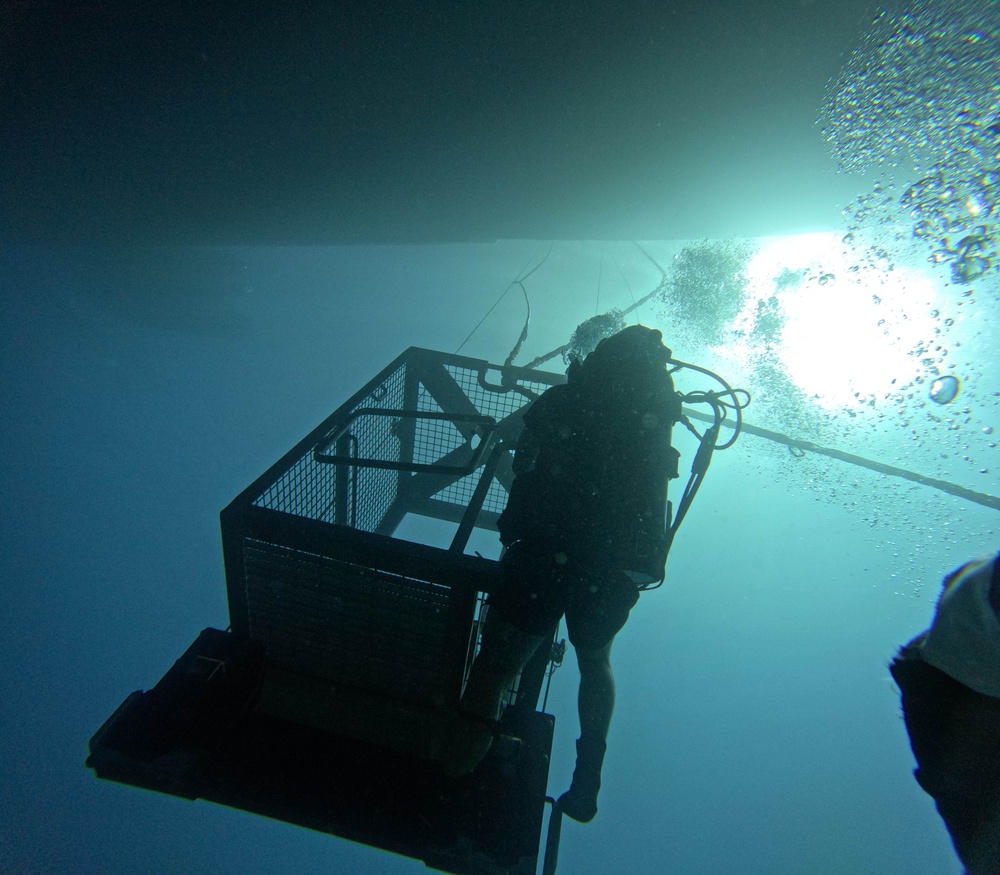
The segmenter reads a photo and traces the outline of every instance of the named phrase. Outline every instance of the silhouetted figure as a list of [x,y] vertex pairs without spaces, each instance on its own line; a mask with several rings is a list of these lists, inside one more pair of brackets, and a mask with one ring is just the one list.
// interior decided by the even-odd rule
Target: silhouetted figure
[[901,649],[890,669],[901,691],[904,716],[917,766],[914,774],[919,784],[934,800],[968,875],[1000,875],[1000,560],[995,555],[970,562],[946,577],[931,628]]
[[[465,711],[489,722],[498,718],[502,695],[538,647],[551,639],[562,616],[576,653],[581,676],[578,703],[581,730],[572,785],[559,799],[559,807],[570,817],[585,823],[595,816],[607,735],[615,703],[615,684],[610,662],[611,645],[638,599],[640,586],[662,578],[667,548],[665,529],[667,480],[677,476],[677,454],[671,445],[671,432],[680,415],[680,401],[666,367],[670,354],[659,331],[636,325],[602,341],[584,361],[571,363],[566,384],[550,388],[527,409],[514,463],[515,478],[498,528],[506,551],[501,561],[501,585],[491,597],[483,640],[462,704]],[[488,750],[491,738],[485,730],[455,753],[454,773],[471,770]]]

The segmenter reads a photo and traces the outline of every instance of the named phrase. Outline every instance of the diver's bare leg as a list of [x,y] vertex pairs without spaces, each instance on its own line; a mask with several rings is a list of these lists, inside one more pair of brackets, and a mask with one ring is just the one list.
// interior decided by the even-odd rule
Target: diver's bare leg
[[597,814],[597,798],[601,784],[601,771],[606,750],[606,740],[615,704],[615,684],[610,662],[612,640],[605,647],[597,649],[575,648],[581,676],[578,701],[581,735],[577,742],[577,758],[571,788],[558,799],[559,808],[570,817],[581,822],[589,822]]
[[578,696],[578,706],[581,735],[597,737],[606,741],[616,701],[616,688],[610,660],[610,653],[613,642],[613,638],[605,647],[594,650],[575,648],[581,678]]

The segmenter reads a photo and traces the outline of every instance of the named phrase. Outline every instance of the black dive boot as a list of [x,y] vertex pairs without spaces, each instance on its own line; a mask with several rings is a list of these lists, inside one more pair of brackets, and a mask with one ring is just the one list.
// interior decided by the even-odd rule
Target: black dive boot
[[559,797],[558,802],[559,808],[569,817],[581,823],[591,822],[597,812],[597,798],[601,784],[601,770],[606,750],[606,742],[602,738],[583,735],[576,743],[577,749],[577,760],[570,789]]

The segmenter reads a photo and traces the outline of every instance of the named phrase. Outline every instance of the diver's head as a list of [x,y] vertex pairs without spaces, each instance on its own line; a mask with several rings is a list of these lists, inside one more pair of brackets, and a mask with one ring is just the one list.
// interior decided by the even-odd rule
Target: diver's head
[[567,372],[567,378],[572,382],[580,381],[595,386],[617,384],[624,377],[633,377],[645,382],[642,378],[646,376],[652,378],[656,372],[662,372],[671,358],[671,350],[663,344],[661,331],[640,325],[632,325],[601,341],[595,350],[582,360],[573,359]]
[[641,325],[632,325],[601,341],[595,350],[585,359],[585,366],[593,363],[599,366],[605,365],[646,367],[650,366],[658,368],[665,367],[671,356],[671,351],[663,343],[662,333],[658,330]]

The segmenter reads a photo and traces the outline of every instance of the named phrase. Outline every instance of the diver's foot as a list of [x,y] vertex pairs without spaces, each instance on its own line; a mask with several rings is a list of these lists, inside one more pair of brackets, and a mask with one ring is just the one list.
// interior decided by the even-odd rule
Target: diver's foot
[[583,733],[576,743],[577,751],[577,759],[570,789],[559,797],[557,803],[562,812],[571,818],[582,823],[589,823],[597,815],[597,799],[601,784],[601,771],[606,750],[606,743],[603,738]]
[[597,813],[597,794],[588,794],[577,792],[572,788],[562,794],[557,801],[560,810],[567,816],[581,823],[588,823],[593,820]]

